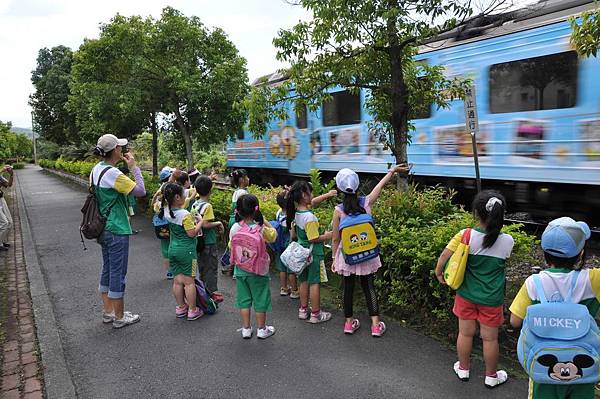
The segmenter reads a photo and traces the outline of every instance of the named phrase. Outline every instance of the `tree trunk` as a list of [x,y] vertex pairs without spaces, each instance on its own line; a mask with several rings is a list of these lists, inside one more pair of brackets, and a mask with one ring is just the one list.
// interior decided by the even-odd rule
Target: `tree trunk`
[[179,101],[174,101],[176,106],[174,107],[176,119],[176,123],[184,139],[185,149],[186,153],[186,157],[188,170],[194,168],[193,149],[192,135],[192,131],[191,126],[187,123],[183,117],[179,108]]
[[[388,36],[390,47],[389,54],[390,58],[391,84],[390,90],[392,109],[390,122],[393,134],[392,147],[392,152],[396,160],[396,164],[403,164],[408,162],[407,156],[408,130],[408,97],[402,69],[402,49],[400,45],[396,26],[396,22],[394,18],[390,18],[387,23]],[[406,190],[408,187],[407,179],[403,176],[398,176],[397,184],[399,190]],[[398,6],[397,0],[390,0],[390,8]]]
[[158,174],[158,134],[156,118],[156,114],[154,111],[151,115],[151,120],[152,142],[152,174],[155,178]]

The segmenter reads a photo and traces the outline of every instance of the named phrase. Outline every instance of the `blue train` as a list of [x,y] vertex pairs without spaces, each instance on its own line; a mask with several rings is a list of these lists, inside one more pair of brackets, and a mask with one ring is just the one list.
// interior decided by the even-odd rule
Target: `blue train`
[[[595,6],[592,1],[566,1],[562,0],[514,13],[511,20],[471,29],[472,34],[462,35],[456,33],[439,38],[423,47],[417,57],[418,61],[444,66],[448,76],[467,76],[473,79],[476,90],[480,128],[478,149],[483,187],[501,189],[515,208],[544,216],[564,211],[578,217],[600,216],[600,58],[579,58],[570,44],[571,27],[568,18]],[[289,105],[288,120],[273,122],[261,140],[255,140],[249,132],[241,132],[235,141],[227,144],[228,167],[248,169],[255,181],[266,183],[282,182],[289,176],[305,176],[312,167],[333,174],[343,167],[350,167],[362,174],[383,174],[395,160],[373,136],[366,125],[371,118],[364,108],[365,91],[356,96],[340,88],[332,91],[333,99],[315,112],[296,114]],[[427,184],[442,184],[470,196],[474,186],[474,165],[470,135],[466,131],[463,101],[454,101],[450,109],[431,108],[412,123],[416,126],[408,152],[413,168],[413,180]],[[274,74],[266,77],[271,85],[283,80],[284,76]]]

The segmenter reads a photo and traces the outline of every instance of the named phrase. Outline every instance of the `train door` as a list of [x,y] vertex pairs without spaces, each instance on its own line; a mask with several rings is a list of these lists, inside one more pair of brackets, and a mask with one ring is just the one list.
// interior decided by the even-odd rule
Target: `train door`
[[293,107],[290,107],[289,114],[290,116],[289,121],[294,123],[291,123],[282,130],[282,137],[294,143],[294,150],[291,151],[288,157],[288,171],[292,174],[307,174],[312,167],[312,160],[313,144],[311,140],[312,122],[306,108],[302,108],[298,114],[294,111]]

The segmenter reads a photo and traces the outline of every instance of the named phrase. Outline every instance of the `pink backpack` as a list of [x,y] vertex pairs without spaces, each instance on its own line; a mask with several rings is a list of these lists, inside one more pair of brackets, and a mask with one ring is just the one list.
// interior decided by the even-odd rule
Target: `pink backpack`
[[231,264],[236,266],[245,271],[262,276],[269,273],[270,258],[266,250],[266,244],[262,235],[262,226],[258,225],[250,227],[243,221],[239,223],[241,227],[233,236],[231,242]]

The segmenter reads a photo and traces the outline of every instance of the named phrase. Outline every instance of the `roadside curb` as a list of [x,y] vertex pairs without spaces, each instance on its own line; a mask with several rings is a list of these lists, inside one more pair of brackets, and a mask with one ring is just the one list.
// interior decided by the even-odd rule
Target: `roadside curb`
[[18,183],[18,172],[16,178],[18,193],[15,197],[18,204],[26,268],[30,284],[30,289],[36,323],[37,333],[45,379],[45,388],[48,399],[60,398],[69,399],[77,397],[74,385],[66,364],[61,340],[51,301],[42,272],[34,242],[28,214],[24,202],[24,195],[21,187]]
[[83,187],[88,188],[89,184],[85,179],[78,176],[57,170],[54,169],[42,168],[43,171],[57,176],[63,179],[68,180]]

